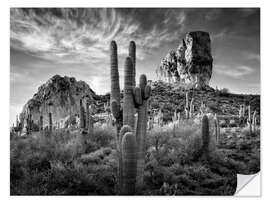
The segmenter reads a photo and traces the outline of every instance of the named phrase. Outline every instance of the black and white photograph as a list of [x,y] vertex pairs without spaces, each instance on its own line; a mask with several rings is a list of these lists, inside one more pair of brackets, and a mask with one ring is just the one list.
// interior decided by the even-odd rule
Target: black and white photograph
[[247,175],[258,174],[261,170],[261,67],[260,46],[261,34],[260,21],[261,9],[257,7],[220,7],[202,8],[198,7],[152,8],[135,7],[129,8],[47,7],[10,7],[10,68],[9,135],[10,171],[10,196],[37,195],[121,196],[125,195],[146,196],[230,196],[236,195],[238,174]]

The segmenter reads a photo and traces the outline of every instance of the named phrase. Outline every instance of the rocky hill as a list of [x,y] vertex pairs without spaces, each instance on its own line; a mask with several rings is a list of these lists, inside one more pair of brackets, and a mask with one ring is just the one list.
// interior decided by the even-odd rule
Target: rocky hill
[[[195,114],[200,112],[200,107],[202,102],[206,105],[207,111],[211,113],[217,113],[218,115],[231,116],[238,116],[239,112],[239,107],[243,104],[251,106],[251,112],[254,112],[255,109],[259,116],[260,114],[260,95],[235,94],[223,91],[224,90],[217,90],[213,88],[209,87],[204,89],[200,89],[193,88],[188,90],[189,96],[189,103],[193,97],[194,110]],[[149,102],[150,104],[150,113],[159,109],[163,110],[165,120],[171,120],[174,111],[180,112],[182,116],[184,114],[186,99],[186,88],[182,87],[177,87],[171,84],[166,83],[161,81],[157,81],[152,84],[152,95]]]
[[34,124],[38,124],[41,114],[43,117],[43,122],[44,126],[48,125],[48,113],[51,112],[54,124],[60,120],[65,118],[70,115],[79,115],[79,107],[80,99],[84,98],[88,98],[94,101],[97,97],[95,93],[89,86],[86,82],[82,81],[78,81],[73,77],[71,77],[55,75],[44,84],[39,87],[37,92],[24,106],[21,114],[20,115],[20,120],[23,124],[30,113],[31,115],[31,120],[33,120]]

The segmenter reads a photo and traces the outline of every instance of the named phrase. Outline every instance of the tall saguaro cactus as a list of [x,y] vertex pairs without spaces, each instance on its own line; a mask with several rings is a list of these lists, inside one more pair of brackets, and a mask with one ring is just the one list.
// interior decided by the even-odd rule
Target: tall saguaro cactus
[[122,194],[126,195],[130,195],[135,194],[136,182],[136,161],[137,163],[136,154],[136,150],[137,146],[136,142],[136,138],[132,132],[128,132],[126,133],[125,133],[122,139],[122,150],[123,170],[123,181]]
[[[119,157],[118,184],[122,194],[134,194],[136,186],[136,177],[137,179],[138,185],[142,186],[143,182],[144,163],[145,153],[145,141],[147,125],[147,100],[150,96],[151,88],[147,83],[147,79],[145,75],[141,75],[139,87],[135,87],[135,80],[136,46],[134,41],[130,42],[129,49],[129,56],[125,59],[124,72],[124,91],[123,104],[122,109],[120,103],[120,97],[119,74],[118,70],[117,47],[116,42],[112,41],[110,46],[111,56],[111,91],[110,102],[112,114],[116,120],[117,136],[118,140],[117,145],[119,153]],[[135,113],[137,112],[137,122],[135,122]],[[138,108],[135,112],[135,107]]]
[[137,107],[138,107],[138,116],[136,132],[136,139],[138,147],[137,148],[137,177],[136,179],[137,183],[136,183],[138,188],[142,187],[143,185],[143,179],[145,160],[145,142],[146,138],[147,122],[147,116],[148,118],[147,111],[147,101],[150,96],[151,92],[151,86],[147,85],[147,79],[146,75],[141,75],[140,77],[140,81],[139,86],[134,89],[135,102]]

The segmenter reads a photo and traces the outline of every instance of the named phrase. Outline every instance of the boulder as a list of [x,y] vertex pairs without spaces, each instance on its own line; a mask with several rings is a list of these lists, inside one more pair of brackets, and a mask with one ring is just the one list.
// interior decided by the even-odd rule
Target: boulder
[[212,72],[212,67],[213,59],[211,53],[211,42],[209,33],[200,31],[196,31],[187,33],[184,39],[182,39],[176,51],[173,50],[168,53],[165,58],[163,58],[160,65],[157,70],[160,79],[170,83],[181,84],[187,87],[200,89],[205,88],[209,86],[209,82],[211,78]]

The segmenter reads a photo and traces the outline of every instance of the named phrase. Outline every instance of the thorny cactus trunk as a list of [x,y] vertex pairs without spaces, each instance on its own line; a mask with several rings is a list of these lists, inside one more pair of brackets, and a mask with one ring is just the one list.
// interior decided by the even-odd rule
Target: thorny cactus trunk
[[205,114],[202,119],[202,152],[204,156],[208,157],[209,151],[210,136],[209,131],[209,123],[208,118]]
[[150,96],[151,92],[151,88],[147,83],[147,78],[144,74],[140,76],[140,81],[139,86],[134,89],[135,102],[137,107],[138,107],[138,116],[136,132],[137,150],[137,176],[136,180],[137,188],[141,188],[143,185],[143,180],[144,168],[145,162],[144,164],[145,158],[145,142],[146,138],[147,122],[147,101]]
[[136,148],[137,150],[136,143],[136,138],[132,132],[128,132],[126,133],[125,133],[122,139],[122,150],[123,170],[123,183],[122,194],[127,195],[131,195],[135,194],[136,178],[136,161],[137,163],[136,154]]
[[216,144],[219,145],[220,139],[220,131],[219,120],[216,114],[215,115],[214,120],[215,128],[215,132]]

